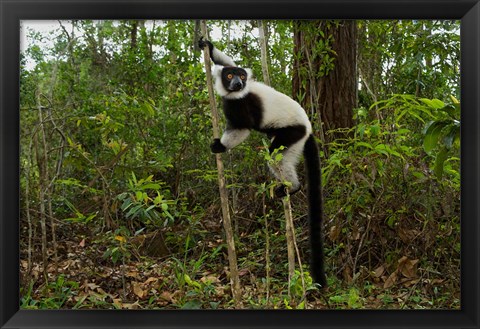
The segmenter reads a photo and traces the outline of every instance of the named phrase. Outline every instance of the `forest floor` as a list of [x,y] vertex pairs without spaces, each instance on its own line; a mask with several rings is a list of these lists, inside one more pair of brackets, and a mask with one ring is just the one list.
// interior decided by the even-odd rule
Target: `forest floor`
[[[42,263],[34,262],[29,276],[22,275],[21,307],[27,309],[214,309],[233,308],[228,275],[226,252],[221,237],[213,234],[203,241],[197,241],[197,246],[187,253],[174,253],[165,257],[146,257],[125,248],[127,244],[117,235],[117,247],[108,247],[105,243],[105,235],[96,236],[84,230],[84,235],[68,236],[69,229],[65,228],[63,232],[65,236],[57,241],[58,263],[51,262],[48,267],[48,284],[44,280]],[[403,259],[396,270],[390,273],[382,265],[370,272],[362,267],[355,277],[345,281],[341,274],[337,276],[327,268],[330,286],[321,290],[306,279],[304,284],[298,271],[289,286],[284,277],[286,262],[279,255],[275,255],[275,240],[270,251],[270,270],[267,274],[265,250],[248,250],[249,242],[239,248],[239,271],[243,292],[243,308],[262,309],[460,309],[459,280],[452,280],[419,266],[418,260]],[[28,263],[23,252],[20,264],[22,274],[27,273]],[[122,252],[113,263],[112,250],[116,248]],[[49,254],[53,255],[54,251],[49,249]]]

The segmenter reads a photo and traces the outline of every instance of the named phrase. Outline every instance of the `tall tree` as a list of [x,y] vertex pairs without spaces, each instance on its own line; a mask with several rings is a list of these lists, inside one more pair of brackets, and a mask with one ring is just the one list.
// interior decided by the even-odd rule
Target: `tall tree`
[[357,49],[357,27],[355,21],[295,21],[294,26],[294,61],[293,84],[293,95],[310,113],[312,117],[316,116],[327,130],[342,128],[348,128],[353,126],[353,109],[356,105],[357,99],[357,76],[356,71]]

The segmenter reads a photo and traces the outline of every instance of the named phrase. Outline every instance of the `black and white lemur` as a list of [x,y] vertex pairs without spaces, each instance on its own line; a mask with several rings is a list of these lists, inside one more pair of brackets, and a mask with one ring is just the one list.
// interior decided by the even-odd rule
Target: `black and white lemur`
[[323,263],[323,252],[321,228],[323,213],[322,203],[320,163],[318,149],[312,133],[312,126],[304,110],[296,101],[268,86],[253,79],[251,70],[238,67],[231,58],[216,48],[210,41],[201,39],[198,46],[202,49],[208,45],[211,59],[215,64],[213,74],[215,81],[215,90],[223,98],[223,109],[227,123],[225,131],[220,139],[215,139],[211,146],[212,153],[220,153],[231,149],[243,142],[249,135],[252,129],[265,133],[271,139],[270,152],[280,147],[285,146],[281,152],[283,156],[277,169],[270,165],[270,169],[276,178],[281,181],[286,180],[292,184],[288,187],[282,185],[276,188],[275,193],[277,197],[285,197],[287,189],[290,194],[297,192],[300,188],[296,167],[302,154],[304,155],[308,182],[307,187],[310,230],[311,254],[311,273],[314,280],[322,286],[326,286],[326,281]]

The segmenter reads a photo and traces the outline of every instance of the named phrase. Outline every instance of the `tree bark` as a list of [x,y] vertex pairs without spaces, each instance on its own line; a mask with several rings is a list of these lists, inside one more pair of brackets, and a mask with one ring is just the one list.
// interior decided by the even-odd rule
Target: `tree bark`
[[130,37],[130,49],[135,50],[136,50],[137,46],[137,38],[138,24],[139,22],[135,20],[131,22]]
[[270,86],[270,80],[268,70],[267,51],[267,47],[265,31],[264,24],[262,20],[259,20],[258,22],[259,36],[259,40],[261,52],[262,71],[264,83],[269,86]]
[[310,110],[310,115],[317,114],[317,118],[323,124],[326,130],[333,130],[341,128],[351,128],[353,124],[353,109],[357,104],[357,74],[356,70],[357,56],[357,26],[355,21],[295,21],[294,26],[294,51],[293,94],[307,111]]

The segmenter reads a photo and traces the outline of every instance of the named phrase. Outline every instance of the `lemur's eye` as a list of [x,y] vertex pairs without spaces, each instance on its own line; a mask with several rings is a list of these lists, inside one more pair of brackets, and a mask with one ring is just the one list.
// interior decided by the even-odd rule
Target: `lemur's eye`
[[227,77],[227,79],[231,80],[233,77],[233,75],[232,74],[228,74]]
[[245,80],[246,76],[244,75],[242,75],[240,76],[241,80]]

